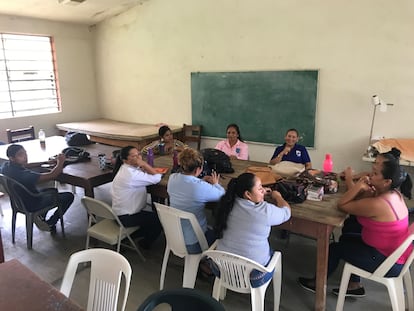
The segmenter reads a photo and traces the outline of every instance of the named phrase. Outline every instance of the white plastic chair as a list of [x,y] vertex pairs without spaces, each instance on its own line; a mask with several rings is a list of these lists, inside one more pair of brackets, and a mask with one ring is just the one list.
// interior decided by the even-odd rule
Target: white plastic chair
[[124,294],[122,300],[121,311],[125,310],[129,290],[132,271],[131,267],[127,259],[119,253],[106,249],[97,248],[80,251],[71,255],[64,274],[60,290],[65,296],[69,297],[77,269],[79,264],[87,262],[91,262],[91,267],[87,311],[116,311],[118,304],[118,298],[120,290],[121,279],[123,274],[125,279]]
[[252,311],[264,311],[264,301],[266,289],[270,283],[271,279],[260,287],[254,288],[251,287],[250,278],[250,274],[254,268],[255,269],[264,272],[270,272],[274,269],[273,276],[274,302],[274,311],[279,310],[281,287],[281,272],[282,266],[281,253],[276,251],[273,255],[268,265],[265,267],[245,257],[222,251],[214,250],[206,250],[204,255],[213,260],[220,272],[220,278],[216,277],[214,284],[212,296],[219,301],[225,298],[227,289],[240,293],[250,293],[251,297]]
[[96,199],[88,197],[84,197],[80,200],[88,213],[89,223],[87,231],[86,246],[88,250],[90,237],[92,237],[109,244],[117,246],[117,252],[121,251],[120,250],[121,241],[126,238],[128,239],[133,249],[135,249],[142,260],[145,261],[144,257],[133,240],[130,235],[139,229],[139,226],[125,228],[122,224],[117,216],[109,205]]
[[345,296],[351,274],[355,274],[367,279],[383,284],[387,287],[390,298],[393,311],[405,311],[404,285],[407,298],[409,311],[414,311],[414,304],[413,289],[410,272],[410,266],[414,258],[414,250],[410,255],[405,263],[401,272],[397,277],[385,277],[390,268],[394,265],[400,256],[404,253],[408,246],[412,244],[414,240],[414,224],[411,224],[409,228],[410,235],[405,240],[373,273],[365,271],[346,262],[344,266],[337,303],[336,311],[343,311]]
[[154,202],[161,223],[163,227],[166,239],[166,246],[162,266],[160,280],[160,290],[162,290],[164,286],[165,275],[170,251],[175,255],[185,260],[184,266],[183,287],[194,288],[196,278],[200,260],[204,254],[188,254],[184,238],[181,222],[182,218],[189,220],[198,239],[202,251],[207,250],[208,246],[205,236],[194,214],[176,209],[159,203]]

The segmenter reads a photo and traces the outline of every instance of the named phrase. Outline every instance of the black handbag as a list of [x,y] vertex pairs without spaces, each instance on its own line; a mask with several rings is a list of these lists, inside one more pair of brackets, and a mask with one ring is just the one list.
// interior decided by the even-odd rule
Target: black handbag
[[89,140],[89,139],[86,134],[75,132],[67,132],[66,136],[65,134],[65,139],[68,145],[71,146],[82,146],[92,144],[93,142]]

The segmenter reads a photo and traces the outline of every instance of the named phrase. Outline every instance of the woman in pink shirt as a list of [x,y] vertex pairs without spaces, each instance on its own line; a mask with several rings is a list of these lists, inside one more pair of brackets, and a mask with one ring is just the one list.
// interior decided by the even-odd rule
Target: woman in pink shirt
[[237,124],[228,124],[226,131],[227,135],[227,139],[219,142],[215,148],[222,151],[228,155],[229,157],[233,159],[248,160],[248,145],[243,141],[241,137],[239,128]]
[[[405,171],[400,167],[398,158],[391,153],[380,155],[384,159],[375,163],[369,176],[364,176],[349,189],[338,202],[338,208],[348,214],[355,215],[358,222],[361,226],[361,235],[355,235],[343,234],[337,242],[331,244],[329,248],[328,271],[328,276],[332,274],[338,266],[341,259],[367,271],[372,272],[405,240],[409,233],[408,229],[409,223],[408,210],[401,193],[396,189],[400,188],[404,195],[409,196],[412,188],[411,180]],[[365,296],[365,291],[360,282],[360,276],[351,275],[346,296],[361,297]],[[389,271],[386,276],[393,277],[398,275],[412,250],[411,245]],[[298,278],[299,284],[307,290],[314,291],[315,287],[315,279]],[[332,293],[338,294],[339,290],[335,288]]]

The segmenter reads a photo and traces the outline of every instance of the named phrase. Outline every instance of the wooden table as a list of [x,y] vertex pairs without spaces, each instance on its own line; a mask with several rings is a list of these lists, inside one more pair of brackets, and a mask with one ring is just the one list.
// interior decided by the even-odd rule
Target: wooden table
[[27,311],[25,310],[36,311],[54,310],[59,311],[79,311],[84,310],[73,301],[66,297],[57,289],[50,284],[42,280],[33,272],[17,260],[15,259],[0,264],[0,310]]
[[[113,150],[118,149],[118,148],[101,144],[93,144],[81,147],[90,153],[91,161],[70,164],[65,166],[62,173],[58,176],[57,180],[60,182],[78,186],[83,188],[86,196],[94,197],[94,187],[107,183],[112,181],[112,169],[99,170],[98,158],[98,154],[103,153],[110,157]],[[67,145],[64,137],[60,136],[53,136],[51,137],[47,137],[45,146],[41,146],[39,140],[24,141],[20,143],[26,149],[28,156],[28,162],[31,163],[46,162],[51,157],[60,153]],[[9,145],[0,145],[0,158],[3,162],[8,159],[6,152]]]
[[[89,135],[92,141],[109,145],[121,147],[131,145],[140,149],[149,143],[159,138],[158,133],[159,125],[123,122],[107,119],[96,119],[94,120],[79,122],[62,123],[56,125],[63,135],[68,131],[72,131],[87,134]],[[176,126],[169,126],[173,133],[177,133],[179,139],[182,134],[182,127]]]
[[[291,204],[292,212],[291,220],[277,227],[284,229],[316,239],[317,243],[316,284],[315,310],[325,310],[326,306],[326,295],[327,271],[329,244],[329,237],[335,227],[342,226],[347,215],[336,208],[337,202],[341,194],[337,193],[324,196],[322,201],[312,201],[308,200],[299,204]],[[248,166],[267,166],[267,163],[249,161],[235,160],[231,160],[235,172],[231,174],[221,174],[222,176],[220,183],[226,188],[231,178],[236,177],[245,171]],[[168,194],[166,188],[170,171],[163,178],[160,183],[149,187],[149,191],[153,194],[162,198],[168,198]],[[163,156],[155,159],[155,166],[160,167],[172,167],[172,156]]]

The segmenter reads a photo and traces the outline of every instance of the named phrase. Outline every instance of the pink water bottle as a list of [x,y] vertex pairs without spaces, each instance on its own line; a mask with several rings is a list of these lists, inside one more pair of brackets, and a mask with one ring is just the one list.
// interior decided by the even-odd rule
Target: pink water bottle
[[331,154],[327,153],[325,156],[325,159],[323,163],[323,171],[327,173],[333,172],[332,171],[333,167],[333,163],[332,159]]

